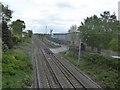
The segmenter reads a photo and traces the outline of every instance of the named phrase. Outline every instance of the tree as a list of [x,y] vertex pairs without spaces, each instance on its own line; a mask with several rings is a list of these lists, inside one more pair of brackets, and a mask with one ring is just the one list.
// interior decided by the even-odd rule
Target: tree
[[13,11],[9,9],[8,5],[6,6],[1,3],[0,2],[0,6],[2,7],[2,19],[6,21],[11,21],[9,20],[13,17],[12,16]]
[[2,36],[3,46],[6,44],[10,50],[13,46],[12,35],[9,29],[8,28],[8,24],[7,26],[8,20],[9,22],[12,17],[12,11],[7,7],[9,6],[4,6],[4,5],[0,3],[0,4],[2,7]]
[[32,37],[33,32],[31,31],[33,30],[27,30],[28,32],[28,36],[31,37]]
[[[114,13],[111,15],[109,11],[105,11],[105,12],[102,13],[104,14],[100,14],[101,16],[99,19],[96,15],[89,17],[87,17],[81,24],[78,28],[78,29],[80,32],[80,37],[84,43],[85,42],[88,45],[92,47],[102,48],[107,49],[109,49],[109,45],[111,45],[113,41],[116,42],[114,41],[116,40],[110,41],[117,36],[117,34],[119,31],[118,26],[119,28],[120,23],[117,21],[115,13]],[[111,44],[110,43],[111,41]]]
[[20,37],[21,39],[22,37],[22,32],[25,28],[25,22],[19,19],[17,19],[17,20],[12,22],[10,26],[12,31],[15,35]]
[[104,13],[99,15],[101,15],[102,24],[102,28],[104,32],[104,41],[103,42],[105,50],[106,49],[110,49],[108,48],[110,44],[109,44],[111,41],[112,39],[113,41],[113,37],[115,39],[117,35],[118,37],[118,33],[120,30],[118,28],[120,24],[117,20],[115,13],[114,13],[111,15],[109,11],[104,11],[106,12],[102,12]]
[[100,26],[101,27],[100,25],[101,21],[96,15],[95,15],[94,16],[88,17],[84,20],[84,24],[82,21],[81,26],[78,27],[78,29],[80,32],[80,37],[82,41],[90,46],[95,47],[101,47],[99,46],[100,44],[100,40],[98,43],[98,38],[99,40],[101,39],[97,37],[102,35],[100,34],[101,30]]
[[3,21],[2,22],[2,37],[3,45],[6,44],[10,50],[13,46],[12,35],[9,29],[8,30],[7,22]]
[[77,25],[72,25],[68,31],[69,32],[69,36],[68,37],[69,41],[71,41],[71,43],[74,43],[76,39],[77,27]]

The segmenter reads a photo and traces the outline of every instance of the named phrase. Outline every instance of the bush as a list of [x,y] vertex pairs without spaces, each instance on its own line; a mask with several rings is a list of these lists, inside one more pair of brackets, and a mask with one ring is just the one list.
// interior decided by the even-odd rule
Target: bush
[[5,51],[7,52],[3,52],[2,63],[7,64],[8,64],[12,63],[15,59],[13,54],[12,51]]
[[26,75],[25,78],[22,79],[22,87],[24,88],[28,88],[26,87],[31,86],[32,80],[29,78],[31,77]]
[[96,64],[101,65],[102,64],[107,66],[113,69],[118,70],[118,60],[120,60],[120,59],[117,59],[109,57],[105,57],[101,55],[97,54],[84,54],[82,57],[83,59],[88,61],[89,62],[93,64]]
[[118,38],[116,39],[112,39],[110,43],[109,44],[109,48],[114,51],[120,52],[118,49]]
[[13,35],[13,40],[14,44],[18,44],[16,43],[21,42],[21,40],[20,36],[16,35],[14,37]]
[[13,65],[7,65],[3,64],[3,71],[1,72],[11,75],[15,75],[15,71],[12,66]]
[[3,51],[7,51],[8,49],[8,48],[7,44],[2,43],[2,49]]
[[74,45],[70,45],[69,48],[69,53],[67,53],[71,56],[73,56],[77,57],[78,55],[78,51],[79,53],[78,49],[78,47],[77,49]]
[[3,61],[2,59],[3,66],[3,71],[4,73],[8,73],[11,74],[9,75],[14,74],[14,70],[24,70],[24,71],[28,68],[32,68],[28,66],[31,66],[29,60],[30,60],[29,57],[22,53],[20,53],[12,51],[8,51],[3,53]]

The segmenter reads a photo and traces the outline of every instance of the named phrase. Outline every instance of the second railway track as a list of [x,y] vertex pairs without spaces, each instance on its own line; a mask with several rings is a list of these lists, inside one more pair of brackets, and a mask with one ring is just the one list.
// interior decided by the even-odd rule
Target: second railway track
[[66,61],[57,56],[48,49],[43,42],[39,41],[36,37],[33,37],[33,39],[36,50],[35,53],[38,55],[35,55],[36,63],[36,70],[37,68],[36,73],[37,71],[36,76],[37,77],[36,80],[39,86],[37,87],[40,88],[51,88],[49,89],[57,88],[61,90],[65,88],[72,88],[74,90],[80,89],[81,90],[86,90],[90,89],[95,88],[99,90],[102,90],[102,88],[93,81],[80,72],[72,65]]

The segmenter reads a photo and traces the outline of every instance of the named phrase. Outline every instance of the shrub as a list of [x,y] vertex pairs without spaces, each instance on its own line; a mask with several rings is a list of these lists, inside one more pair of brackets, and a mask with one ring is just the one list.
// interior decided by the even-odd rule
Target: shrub
[[118,60],[120,60],[120,59],[116,59],[111,57],[105,57],[99,54],[84,54],[82,57],[83,59],[93,64],[96,64],[101,65],[102,64],[112,68],[113,69],[118,70]]
[[13,35],[13,40],[14,44],[18,44],[16,43],[21,42],[21,40],[20,36],[16,35],[14,37]]
[[[3,55],[3,61],[2,59],[3,67],[3,72],[5,73],[9,73],[10,75],[14,74],[14,70],[24,70],[24,71],[28,68],[30,68],[33,66],[31,65],[30,64],[29,59],[30,61],[29,57],[22,53],[20,53],[12,51],[6,51],[8,52],[4,52]],[[28,66],[32,66],[30,67]]]
[[26,74],[25,78],[22,79],[22,87],[24,88],[28,88],[26,87],[31,86],[32,81],[29,75],[28,77]]
[[3,64],[3,71],[1,72],[11,75],[15,75],[15,71],[11,65],[7,65]]

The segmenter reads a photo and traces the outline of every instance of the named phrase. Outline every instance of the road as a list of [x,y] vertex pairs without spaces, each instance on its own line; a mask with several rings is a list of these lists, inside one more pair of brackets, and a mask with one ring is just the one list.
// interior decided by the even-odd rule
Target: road
[[92,80],[87,76],[79,71],[76,67],[66,60],[65,60],[56,54],[55,54],[48,49],[44,43],[39,40],[36,36],[33,36],[32,40],[33,46],[33,61],[34,77],[34,81],[33,88],[51,88],[49,89],[57,88],[61,90],[63,90],[65,88],[72,88],[74,90],[80,89],[85,90],[96,88],[99,90],[102,90],[101,87]]

